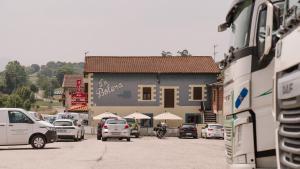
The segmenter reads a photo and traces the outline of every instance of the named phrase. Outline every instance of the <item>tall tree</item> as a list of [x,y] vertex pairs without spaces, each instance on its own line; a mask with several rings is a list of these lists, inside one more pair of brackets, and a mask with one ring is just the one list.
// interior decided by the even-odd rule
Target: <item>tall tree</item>
[[17,61],[10,61],[6,66],[4,73],[5,84],[6,92],[10,94],[16,89],[20,86],[22,86],[26,84],[27,82],[27,75],[25,69],[25,67],[20,65],[21,64]]

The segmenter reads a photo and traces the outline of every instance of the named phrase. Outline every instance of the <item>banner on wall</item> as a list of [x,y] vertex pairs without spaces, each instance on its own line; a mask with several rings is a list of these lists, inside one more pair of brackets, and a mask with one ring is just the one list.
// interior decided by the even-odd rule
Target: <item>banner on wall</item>
[[72,94],[71,99],[71,105],[87,105],[87,94],[83,92],[82,92],[81,88],[82,82],[82,80],[77,80],[76,83],[76,92]]

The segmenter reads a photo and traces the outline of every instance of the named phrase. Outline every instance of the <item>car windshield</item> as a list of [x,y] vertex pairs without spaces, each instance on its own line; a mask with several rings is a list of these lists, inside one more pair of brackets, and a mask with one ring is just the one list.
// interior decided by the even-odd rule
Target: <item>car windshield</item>
[[288,0],[288,9],[291,9],[297,7],[297,13],[299,13],[300,9],[300,1],[298,0]]
[[209,125],[209,128],[216,129],[222,129],[224,127],[220,125]]
[[251,0],[247,0],[240,4],[236,10],[237,11],[232,18],[230,29],[230,46],[235,47],[233,48],[238,49],[246,47],[248,44],[250,29],[251,16],[252,8],[253,5]]
[[72,122],[66,121],[55,121],[54,124],[54,126],[72,126]]
[[181,128],[188,128],[195,127],[195,125],[191,124],[185,124],[181,126],[183,127]]
[[38,121],[42,120],[39,118],[37,113],[33,112],[27,112],[30,116],[32,118],[37,121]]
[[124,120],[107,120],[107,122],[105,123],[110,124],[126,124],[126,121]]
[[135,119],[127,118],[126,121],[131,124],[135,123]]

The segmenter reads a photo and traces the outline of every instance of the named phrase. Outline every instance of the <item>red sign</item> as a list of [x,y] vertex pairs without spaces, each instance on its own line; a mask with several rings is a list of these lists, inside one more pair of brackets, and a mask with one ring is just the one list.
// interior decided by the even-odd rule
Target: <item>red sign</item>
[[77,89],[75,93],[73,93],[71,97],[72,97],[71,100],[71,105],[87,105],[87,94],[82,92],[81,90],[81,86],[82,82],[81,80],[77,80],[76,83],[76,87]]

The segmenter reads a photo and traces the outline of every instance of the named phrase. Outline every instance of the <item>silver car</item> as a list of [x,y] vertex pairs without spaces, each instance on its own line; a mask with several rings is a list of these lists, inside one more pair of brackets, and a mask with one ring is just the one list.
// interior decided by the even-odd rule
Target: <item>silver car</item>
[[108,119],[104,124],[102,130],[102,141],[106,141],[109,138],[117,138],[120,140],[125,139],[128,141],[130,141],[130,128],[126,120],[124,119]]
[[224,127],[222,125],[218,124],[207,124],[202,130],[202,137],[207,138],[220,138],[224,139]]

